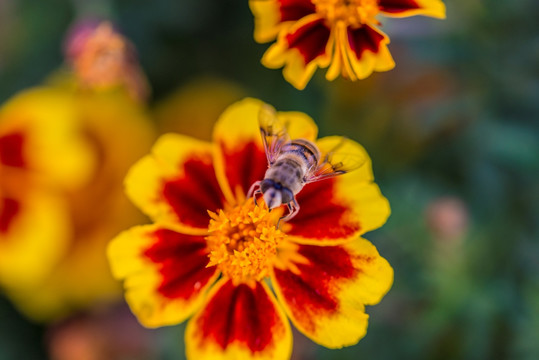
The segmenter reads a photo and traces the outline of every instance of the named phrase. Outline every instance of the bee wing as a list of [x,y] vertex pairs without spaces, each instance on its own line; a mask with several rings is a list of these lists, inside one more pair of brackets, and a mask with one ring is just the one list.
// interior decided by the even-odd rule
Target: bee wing
[[322,155],[321,161],[309,171],[305,179],[306,183],[314,182],[330,178],[347,173],[354,170],[358,169],[368,161],[367,157],[359,155],[358,153],[351,152],[347,143],[351,143],[351,141],[344,137],[340,137],[339,141],[334,145],[327,149],[320,148]]
[[290,141],[287,131],[287,124],[282,121],[276,116],[276,112],[274,108],[268,105],[264,105],[260,110],[259,115],[259,125],[265,152],[269,166],[273,164],[280,153],[283,145]]

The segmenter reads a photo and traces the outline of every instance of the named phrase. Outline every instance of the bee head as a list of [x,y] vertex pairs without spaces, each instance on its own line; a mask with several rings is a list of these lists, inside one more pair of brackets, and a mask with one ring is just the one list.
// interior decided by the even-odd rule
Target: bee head
[[291,191],[287,188],[282,186],[283,185],[270,179],[266,179],[261,182],[260,187],[261,192],[262,190],[264,200],[270,210],[271,209],[281,206],[280,205],[289,203],[293,199],[293,195]]

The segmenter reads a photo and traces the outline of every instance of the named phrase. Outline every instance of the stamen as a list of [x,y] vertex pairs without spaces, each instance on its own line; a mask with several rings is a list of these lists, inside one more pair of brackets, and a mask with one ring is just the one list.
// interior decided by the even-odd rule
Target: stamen
[[343,22],[348,26],[356,28],[368,23],[379,24],[375,17],[380,12],[377,0],[312,0],[316,7],[316,12],[328,20],[332,24],[339,22]]
[[276,228],[276,213],[270,214],[266,206],[262,203],[258,206],[254,205],[253,198],[248,198],[245,203],[226,210],[221,210],[217,213],[210,213],[209,235],[206,239],[210,249],[208,266],[217,266],[222,273],[237,283],[241,283],[261,280],[268,275],[276,257],[278,245],[284,237],[284,233]]

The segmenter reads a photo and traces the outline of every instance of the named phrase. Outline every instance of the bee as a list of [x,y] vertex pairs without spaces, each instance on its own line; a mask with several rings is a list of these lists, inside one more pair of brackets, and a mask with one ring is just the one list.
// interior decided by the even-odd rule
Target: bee
[[291,139],[287,132],[288,124],[277,117],[275,110],[270,105],[265,105],[260,109],[259,120],[260,131],[268,164],[268,168],[263,180],[254,182],[248,193],[248,197],[252,196],[256,204],[258,196],[262,196],[270,211],[284,204],[288,209],[288,214],[280,218],[279,221],[288,221],[298,214],[300,208],[296,196],[303,188],[307,184],[344,174],[361,167],[367,159],[355,154],[349,154],[342,151],[350,140],[344,137],[339,137],[336,145],[322,152],[315,143],[305,139]]

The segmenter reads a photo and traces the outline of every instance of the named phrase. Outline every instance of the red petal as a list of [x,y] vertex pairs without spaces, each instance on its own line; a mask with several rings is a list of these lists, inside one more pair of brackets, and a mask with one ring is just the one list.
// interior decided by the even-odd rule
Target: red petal
[[207,227],[209,220],[208,210],[213,211],[223,208],[222,194],[211,163],[202,161],[198,159],[189,159],[183,165],[184,169],[184,173],[181,177],[165,182],[163,188],[163,194],[164,198],[170,205],[181,221],[187,225],[199,228]]
[[277,310],[262,285],[258,283],[252,288],[245,284],[234,286],[230,280],[213,296],[197,320],[197,325],[202,331],[202,339],[212,339],[223,349],[235,342],[239,342],[247,347],[254,353],[265,350],[272,342],[274,337],[273,332],[276,326],[282,327]]
[[400,13],[408,10],[417,9],[421,8],[417,2],[413,0],[379,0],[379,6],[381,11],[391,13]]
[[241,147],[229,149],[224,142],[221,146],[224,159],[225,167],[225,173],[231,189],[233,190],[240,187],[246,195],[251,186],[255,181],[262,180],[267,169],[267,160],[263,149],[255,142],[248,142]]
[[318,314],[336,312],[338,305],[338,300],[330,287],[332,283],[342,279],[352,279],[357,273],[350,259],[349,253],[343,248],[336,246],[323,247],[319,246],[300,245],[298,253],[309,260],[309,264],[296,264],[300,273],[296,274],[290,271],[275,269],[275,277],[281,289],[282,294],[290,309],[308,331],[313,331],[315,326],[313,315]]
[[7,233],[11,224],[12,220],[16,217],[20,210],[20,203],[14,199],[10,198],[2,198],[0,205],[0,233]]
[[366,333],[368,315],[364,311],[364,305],[378,303],[391,286],[393,278],[393,272],[386,260],[380,257],[374,246],[364,239],[357,239],[340,246],[328,246],[294,245],[282,250],[282,264],[273,270],[272,279],[276,294],[290,318],[299,330],[319,344],[332,348],[347,346],[357,343]]
[[329,179],[318,182],[307,184],[296,197],[300,206],[300,212],[287,224],[291,225],[291,229],[286,232],[290,235],[297,235],[305,238],[316,239],[340,239],[345,238],[360,230],[361,227],[358,221],[349,219],[345,216],[351,209],[334,201],[335,179]]
[[8,135],[0,136],[0,163],[8,166],[19,167],[24,167],[26,164],[23,155],[23,149],[25,138],[23,134],[19,132],[15,133],[9,134]]
[[374,29],[367,25],[365,25],[355,29],[349,28],[347,29],[348,37],[349,44],[351,49],[356,55],[357,59],[361,59],[362,55],[365,51],[369,51],[376,54],[380,50],[380,45],[384,39],[384,36]]
[[328,41],[330,37],[330,29],[324,25],[324,19],[319,19],[307,23],[285,36],[289,48],[294,48],[298,49],[304,60],[306,65],[318,57],[325,54]]
[[309,0],[279,0],[279,9],[281,16],[281,21],[295,21],[300,19],[310,14],[315,13],[316,9],[313,3]]
[[215,267],[208,268],[206,267],[209,261],[207,254],[208,254],[204,237],[187,235],[179,233],[166,229],[159,229],[152,234],[156,238],[156,242],[149,248],[144,251],[144,255],[153,262],[160,265],[160,273],[162,277],[161,283],[157,290],[161,294],[165,297],[170,298],[175,298],[188,299],[192,297],[210,280],[215,272]]

